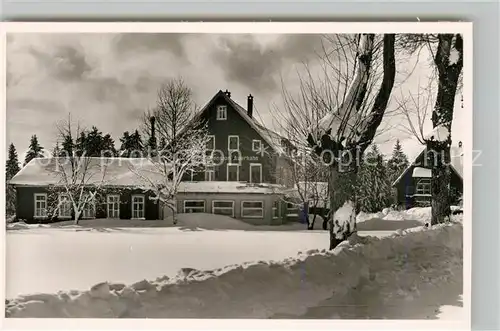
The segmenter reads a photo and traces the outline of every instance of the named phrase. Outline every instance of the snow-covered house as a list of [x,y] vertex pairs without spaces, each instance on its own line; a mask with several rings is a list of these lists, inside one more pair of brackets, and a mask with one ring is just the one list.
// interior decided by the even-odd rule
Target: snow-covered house
[[[80,159],[80,167],[72,167],[68,160],[60,158],[34,158],[9,181],[16,189],[16,218],[30,223],[70,219],[74,219],[75,214],[72,199],[78,200],[79,190],[85,187],[85,191],[98,187],[98,196],[82,206],[81,218],[107,218],[156,220],[162,218],[162,211],[158,203],[150,198],[152,193],[141,190],[141,179],[136,172],[147,172],[148,176],[159,176],[153,171],[153,164],[147,158],[109,158],[94,157]],[[72,168],[80,169],[72,172]]]
[[[432,151],[428,151],[425,147],[415,159],[399,176],[392,185],[396,190],[396,196],[397,204],[409,208],[416,206],[424,206],[429,204],[431,199],[431,188],[432,176],[428,155],[432,160]],[[463,191],[463,158],[462,143],[460,142],[458,146],[452,146],[450,149],[451,161],[449,165],[451,171],[450,194],[453,204],[458,204]]]
[[214,151],[214,166],[205,167],[202,171],[186,173],[179,188],[177,198],[179,212],[201,212],[226,214],[256,224],[273,224],[285,222],[285,218],[277,215],[286,215],[287,204],[280,202],[280,197],[286,188],[293,188],[292,176],[287,176],[290,170],[290,159],[286,156],[290,151],[291,145],[287,139],[259,123],[254,116],[252,95],[248,95],[246,109],[233,100],[229,91],[219,90],[207,104],[199,112],[193,120],[206,123],[210,138],[207,148]]

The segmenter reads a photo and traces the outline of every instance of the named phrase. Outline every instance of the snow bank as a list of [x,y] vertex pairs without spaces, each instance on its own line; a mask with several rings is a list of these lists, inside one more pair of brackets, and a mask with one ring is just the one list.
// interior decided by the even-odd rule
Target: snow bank
[[[6,317],[75,317],[110,318],[117,317],[140,318],[270,318],[315,316],[314,307],[325,307],[324,302],[329,301],[329,317],[346,318],[350,316],[347,309],[353,305],[342,300],[356,298],[356,292],[377,289],[370,296],[360,295],[364,302],[374,302],[373,308],[379,309],[399,300],[406,302],[426,299],[444,284],[461,283],[462,271],[462,225],[439,225],[430,229],[422,227],[399,233],[387,238],[361,237],[355,235],[331,252],[314,250],[301,254],[296,259],[289,259],[276,263],[257,262],[206,271],[184,268],[173,278],[164,277],[151,281],[143,280],[131,285],[102,282],[83,292],[73,291],[50,294],[25,295],[6,301]],[[444,305],[437,296],[434,304]]]
[[215,230],[213,229],[247,230],[251,230],[256,228],[256,226],[250,224],[234,218],[222,215],[203,213],[204,214],[199,213],[197,217],[196,214],[178,214],[178,221],[177,225],[182,229],[208,229]]
[[27,229],[45,227],[50,227],[50,225],[48,224],[28,224],[24,222],[14,222],[10,223],[7,223],[6,226],[7,230],[12,230]]

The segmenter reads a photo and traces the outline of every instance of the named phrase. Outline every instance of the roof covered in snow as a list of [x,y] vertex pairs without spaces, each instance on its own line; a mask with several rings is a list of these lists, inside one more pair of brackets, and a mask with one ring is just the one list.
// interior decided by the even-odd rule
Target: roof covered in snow
[[146,158],[119,158],[91,157],[89,158],[74,158],[80,160],[80,166],[72,167],[69,159],[61,158],[36,158],[32,160],[24,167],[8,182],[14,185],[31,186],[64,185],[66,181],[63,179],[65,175],[71,176],[71,169],[79,169],[72,178],[77,179],[79,183],[85,183],[85,185],[94,185],[101,184],[109,186],[141,186],[144,182],[144,176],[156,182],[163,180],[163,176],[158,172],[155,164],[150,160]]
[[287,189],[283,186],[275,184],[267,184],[263,183],[259,184],[254,184],[243,182],[212,181],[202,181],[198,182],[181,182],[178,188],[178,193],[243,193],[274,194],[284,193]]
[[[450,166],[453,171],[463,180],[463,152],[462,147],[452,146],[450,149]],[[424,147],[422,150],[414,160],[399,176],[392,184],[394,186],[401,180],[408,171],[417,165],[417,161],[421,158],[426,150]],[[415,177],[417,176],[412,176]]]
[[415,167],[413,170],[412,177],[421,178],[430,178],[432,177],[432,173],[431,169],[427,168],[419,167]]
[[226,101],[262,138],[275,152],[281,155],[285,153],[281,145],[281,141],[282,137],[280,135],[257,122],[255,118],[248,116],[247,110],[240,105],[224,92],[220,89],[214,96],[198,113],[194,118],[193,121],[199,120],[203,113],[215,102],[218,97],[222,96]]

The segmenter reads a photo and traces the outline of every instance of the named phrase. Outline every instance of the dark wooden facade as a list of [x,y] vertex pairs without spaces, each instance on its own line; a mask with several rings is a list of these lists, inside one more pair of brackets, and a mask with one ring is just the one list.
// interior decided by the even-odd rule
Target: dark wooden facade
[[[421,207],[430,206],[431,196],[430,192],[422,193],[421,187],[424,185],[418,183],[425,183],[425,181],[432,181],[432,177],[428,178],[424,177],[414,177],[413,172],[416,167],[421,167],[425,164],[424,160],[425,156],[425,151],[422,151],[414,161],[401,175],[393,184],[396,204],[407,209],[415,207]],[[450,187],[451,204],[459,204],[459,200],[463,192],[463,181],[462,176],[458,173],[458,169],[452,165],[450,165],[451,176]]]
[[[119,210],[119,219],[132,219],[132,207],[131,200],[133,195],[137,195],[144,196],[144,219],[149,220],[156,220],[161,218],[160,208],[158,203],[150,199],[151,194],[138,190],[123,188],[118,189],[104,189],[100,197],[97,198],[95,204],[95,217],[91,218],[107,218],[107,194],[120,195]],[[16,189],[16,208],[17,212],[16,217],[18,220],[22,220],[28,223],[39,223],[59,221],[70,219],[74,219],[74,212],[70,218],[65,217],[63,218],[58,217],[56,212],[52,217],[49,211],[48,216],[43,218],[35,217],[35,194],[47,194],[47,202],[49,208],[58,203],[53,199],[57,199],[57,193],[47,187],[39,186],[18,186]]]
[[[245,109],[232,100],[229,92],[219,91],[202,111],[200,118],[207,126],[210,135],[214,136],[214,149],[219,151],[213,155],[218,166],[214,166],[214,177],[210,180],[219,181],[231,180],[228,176],[228,164],[238,164],[238,181],[243,182],[277,183],[280,177],[279,173],[280,169],[286,166],[283,155],[279,155],[260,131],[265,129],[257,124],[252,125],[253,120],[253,97],[249,96],[247,102],[247,109]],[[186,173],[183,180],[188,181],[207,181],[207,175],[204,170],[193,173]],[[229,150],[229,138],[238,136],[238,152]],[[217,110],[219,106],[225,106],[227,110],[227,118],[223,120],[217,118]],[[261,175],[258,181],[251,179],[251,167],[260,168]],[[262,151],[258,152],[253,149],[254,141],[260,141]]]

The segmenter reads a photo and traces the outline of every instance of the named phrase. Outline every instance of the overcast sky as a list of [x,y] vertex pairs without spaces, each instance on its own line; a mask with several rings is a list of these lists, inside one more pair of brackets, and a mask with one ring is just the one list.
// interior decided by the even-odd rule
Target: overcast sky
[[[7,46],[7,143],[14,143],[22,159],[32,134],[36,134],[42,146],[49,150],[53,148],[56,138],[55,122],[66,119],[70,111],[73,118],[86,126],[96,125],[102,132],[110,132],[119,148],[119,139],[124,131],[135,129],[144,110],[154,105],[157,89],[161,83],[171,78],[182,77],[192,89],[196,103],[202,106],[219,90],[231,90],[233,99],[246,108],[246,98],[249,93],[254,94],[255,116],[266,125],[272,126],[272,110],[281,105],[282,77],[287,89],[297,88],[296,70],[302,63],[316,60],[321,41],[320,35],[211,35],[159,34],[101,34],[9,34]],[[397,63],[398,76],[397,87],[392,93],[397,96],[418,90],[418,85],[426,80],[430,73],[427,55],[421,54],[418,60],[414,57]],[[400,123],[407,123],[404,118],[396,116],[387,120],[393,129],[377,139],[383,153],[390,153],[396,138],[400,138],[406,152],[411,156],[421,148],[412,136],[398,129]],[[462,126],[461,110],[457,102],[454,128]],[[455,145],[460,139],[461,129],[454,129],[452,134]],[[416,65],[409,79],[406,74]],[[388,108],[394,108],[396,104],[393,100]]]

